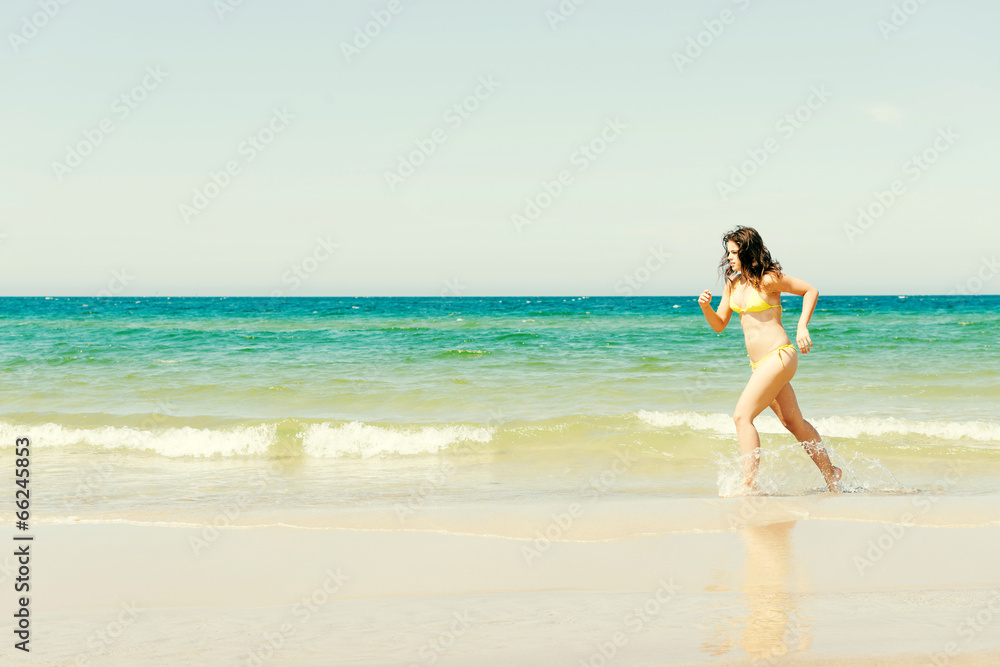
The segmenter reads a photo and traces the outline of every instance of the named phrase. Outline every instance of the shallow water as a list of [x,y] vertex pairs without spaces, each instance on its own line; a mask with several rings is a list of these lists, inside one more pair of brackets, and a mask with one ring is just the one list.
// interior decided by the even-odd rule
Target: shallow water
[[[730,413],[750,372],[736,320],[720,335],[709,330],[694,298],[563,298],[366,299],[174,298],[151,299],[11,298],[2,299],[0,456],[10,462],[14,437],[31,437],[36,519],[211,523],[225,509],[229,524],[289,523],[358,524],[362,515],[374,524],[404,526],[426,513],[489,503],[497,507],[590,499],[622,501],[640,497],[702,502],[728,495],[739,476],[736,440]],[[802,356],[794,384],[804,414],[820,432],[835,464],[844,469],[843,489],[855,498],[909,495],[969,500],[992,495],[1000,478],[1000,354],[997,343],[1000,297],[823,297],[812,320],[813,352]],[[769,411],[756,420],[763,439],[762,490],[770,496],[807,499],[826,490],[814,465]],[[784,321],[794,327],[800,300],[785,298]],[[977,505],[974,525],[986,525],[997,518]],[[437,526],[468,529],[460,512]],[[714,529],[716,517],[705,515],[701,529]]]

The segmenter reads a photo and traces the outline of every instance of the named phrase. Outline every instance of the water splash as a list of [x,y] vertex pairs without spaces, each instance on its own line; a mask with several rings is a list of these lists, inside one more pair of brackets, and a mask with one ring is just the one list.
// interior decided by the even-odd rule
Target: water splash
[[[828,492],[820,471],[800,443],[782,444],[770,444],[762,441],[757,478],[757,495],[804,495]],[[876,458],[862,454],[842,444],[832,445],[824,440],[824,445],[833,465],[844,471],[839,485],[842,491],[854,493],[873,492],[895,492],[904,490],[892,473]],[[718,486],[720,498],[741,495],[743,484],[743,456],[738,452],[732,455],[718,454],[714,458],[718,468]]]

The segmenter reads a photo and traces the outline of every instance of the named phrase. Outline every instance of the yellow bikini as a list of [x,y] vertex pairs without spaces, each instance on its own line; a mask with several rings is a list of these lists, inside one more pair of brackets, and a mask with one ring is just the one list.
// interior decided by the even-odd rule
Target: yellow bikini
[[781,346],[764,355],[761,359],[756,362],[750,362],[750,365],[753,370],[769,356],[775,353],[779,353],[778,356],[779,362],[781,362],[782,368],[784,368],[784,364],[781,358],[780,351],[785,349],[790,348],[794,349],[796,347],[790,343]]
[[[730,301],[730,306],[732,310],[741,314],[747,312],[759,312],[775,307],[781,309],[781,304],[770,304],[763,300],[757,291],[748,285],[744,292],[750,292],[751,296],[748,297],[746,307],[742,310],[738,307],[733,299],[733,292],[731,292]],[[750,365],[753,370],[768,357],[772,354],[777,353],[779,361],[784,369],[784,364],[779,351],[789,348],[796,348],[793,344],[789,343],[778,347],[764,355],[761,359],[756,362],[750,362]]]
[[[734,295],[731,291],[730,302],[731,309],[738,313],[751,312],[759,312],[774,307],[781,308],[780,303],[773,305],[768,303],[762,299],[757,291],[748,285],[748,289],[744,289],[744,293],[748,291],[753,295],[747,298],[747,306],[741,311],[732,299]],[[755,303],[752,301],[756,299]]]

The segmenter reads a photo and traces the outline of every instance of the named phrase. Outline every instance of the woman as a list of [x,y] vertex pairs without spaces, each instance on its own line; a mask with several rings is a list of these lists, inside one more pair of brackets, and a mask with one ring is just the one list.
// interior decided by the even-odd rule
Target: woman
[[741,493],[755,493],[759,457],[760,439],[752,421],[769,405],[781,422],[798,440],[818,467],[830,491],[837,492],[842,470],[832,465],[818,433],[812,425],[803,419],[790,382],[797,368],[798,353],[781,324],[781,292],[804,296],[803,307],[797,330],[798,349],[805,355],[813,345],[807,327],[817,301],[819,291],[805,282],[782,273],[780,264],[773,260],[756,229],[740,226],[722,238],[726,253],[719,267],[726,280],[722,300],[717,312],[712,310],[710,290],[703,291],[698,301],[709,324],[717,333],[726,328],[734,309],[740,313],[752,374],[736,406],[733,417],[743,458],[744,482]]

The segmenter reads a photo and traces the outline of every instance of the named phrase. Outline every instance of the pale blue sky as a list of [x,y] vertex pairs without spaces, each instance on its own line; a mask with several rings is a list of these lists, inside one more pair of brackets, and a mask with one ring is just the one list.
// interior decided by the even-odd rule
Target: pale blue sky
[[[7,0],[0,8],[0,133],[0,272],[3,295],[252,295],[623,294],[630,276],[636,295],[681,295],[714,289],[723,232],[738,224],[755,225],[785,269],[829,294],[947,293],[960,286],[991,295],[1000,292],[997,256],[1000,52],[995,46],[1000,7],[987,0],[924,3],[876,0],[838,2],[588,0],[553,30],[546,16],[560,2],[400,0],[401,12],[349,63],[340,46],[392,3],[246,0],[220,18],[213,1]],[[437,129],[446,140],[393,191],[384,176]],[[203,210],[185,221],[183,210],[229,161],[240,170]],[[558,181],[561,171],[567,183],[535,221],[518,229],[511,217],[547,194],[540,183]],[[773,150],[745,183],[723,199],[718,188],[753,151]],[[894,182],[902,193],[867,229],[844,230]],[[67,148],[87,143],[85,132],[102,140],[67,174]],[[707,48],[679,72],[674,56],[700,35]],[[904,4],[919,9],[886,36],[878,25]],[[576,151],[603,133],[613,140],[592,161]],[[478,91],[460,125],[446,112]],[[936,161],[923,171],[907,161],[926,150]],[[811,101],[796,129],[780,120]],[[242,142],[261,132],[272,141],[259,151]],[[704,25],[726,12],[727,24],[713,36]],[[121,99],[142,81],[126,117]],[[36,17],[51,2],[55,16]]]

